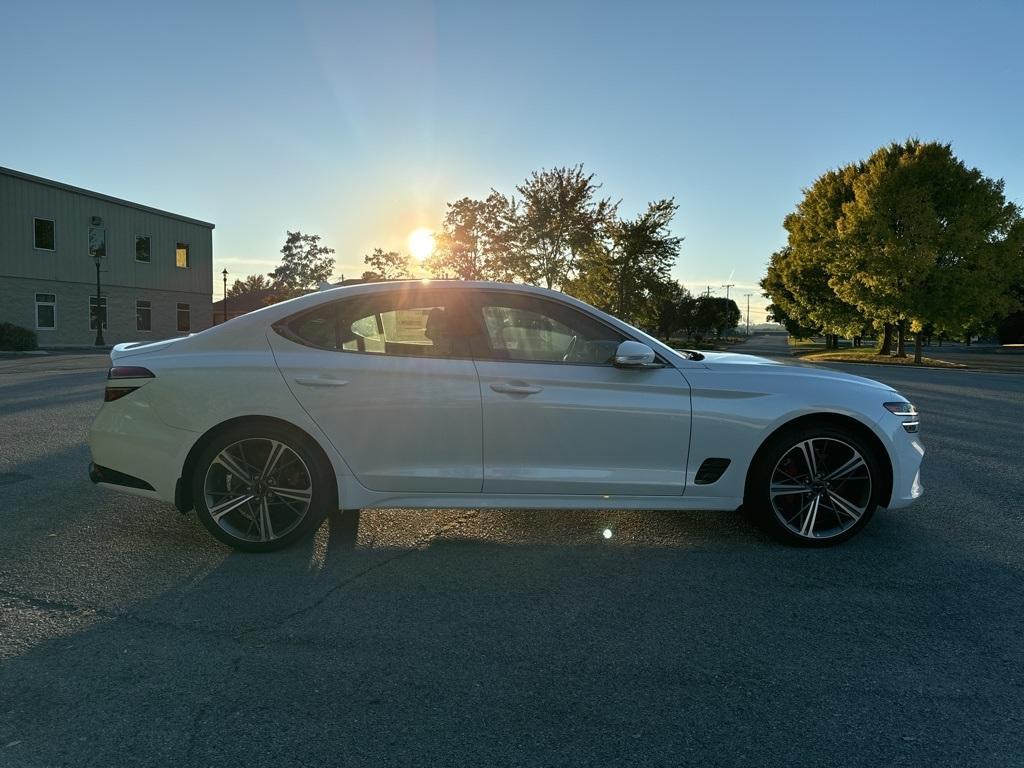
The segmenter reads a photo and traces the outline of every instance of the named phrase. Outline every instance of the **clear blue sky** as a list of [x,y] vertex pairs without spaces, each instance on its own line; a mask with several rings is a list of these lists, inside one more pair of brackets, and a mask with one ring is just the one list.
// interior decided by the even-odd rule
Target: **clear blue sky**
[[318,233],[337,250],[338,273],[359,274],[362,255],[375,246],[402,249],[413,227],[438,227],[447,200],[486,194],[491,187],[508,192],[533,169],[583,162],[630,214],[654,199],[673,195],[680,205],[675,231],[686,238],[676,274],[691,290],[733,282],[732,297],[755,291],[769,254],[785,241],[781,222],[807,185],[826,168],[864,157],[880,144],[912,136],[949,141],[964,161],[1006,181],[1009,198],[1024,203],[1024,6],[1018,3],[864,2],[749,3],[513,2],[204,3],[5,3],[0,31],[0,164],[215,222],[215,272],[227,267],[233,277],[273,268],[287,228]]

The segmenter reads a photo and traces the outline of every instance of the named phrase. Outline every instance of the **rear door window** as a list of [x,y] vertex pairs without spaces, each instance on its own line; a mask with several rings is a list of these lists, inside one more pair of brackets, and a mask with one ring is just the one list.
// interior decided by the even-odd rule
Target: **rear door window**
[[470,357],[463,313],[459,304],[451,295],[435,292],[397,290],[391,293],[352,297],[323,305],[278,322],[274,327],[278,333],[300,344],[330,350],[397,356],[443,357]]

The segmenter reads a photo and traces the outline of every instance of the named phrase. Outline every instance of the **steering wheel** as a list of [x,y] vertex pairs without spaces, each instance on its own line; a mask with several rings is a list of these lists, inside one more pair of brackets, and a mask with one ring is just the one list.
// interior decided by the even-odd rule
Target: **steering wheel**
[[574,352],[577,345],[578,335],[573,335],[569,343],[565,353],[562,359],[563,362],[569,362]]

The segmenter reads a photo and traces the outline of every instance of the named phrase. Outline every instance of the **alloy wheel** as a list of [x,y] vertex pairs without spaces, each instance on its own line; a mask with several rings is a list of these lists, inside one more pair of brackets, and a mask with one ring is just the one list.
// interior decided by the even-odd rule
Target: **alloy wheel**
[[769,494],[773,511],[777,518],[789,531],[802,538],[820,540],[840,536],[858,523],[872,504],[872,477],[868,462],[854,446],[840,439],[819,437],[802,440],[785,452],[777,463],[771,476]]
[[204,480],[204,497],[210,517],[225,533],[236,539],[249,542],[269,542],[282,538],[295,529],[308,514],[313,498],[312,476],[305,462],[293,449],[283,442],[266,438],[248,438],[233,443],[222,449],[209,465]]

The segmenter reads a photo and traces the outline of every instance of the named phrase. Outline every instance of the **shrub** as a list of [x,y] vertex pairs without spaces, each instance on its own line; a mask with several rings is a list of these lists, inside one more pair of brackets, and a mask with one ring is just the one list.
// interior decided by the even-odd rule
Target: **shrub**
[[11,350],[15,351],[32,350],[37,349],[37,338],[35,332],[29,329],[15,325],[11,323],[0,323],[0,350]]

